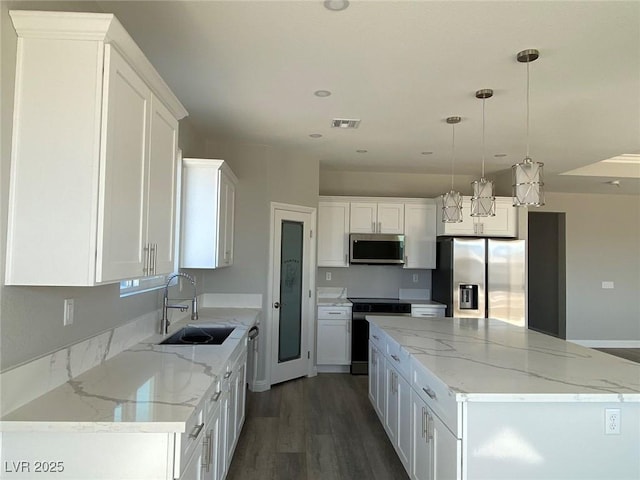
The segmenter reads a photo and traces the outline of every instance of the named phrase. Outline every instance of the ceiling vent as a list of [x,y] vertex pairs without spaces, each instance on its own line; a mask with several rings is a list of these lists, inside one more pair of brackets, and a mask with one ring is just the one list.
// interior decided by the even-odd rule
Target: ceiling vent
[[360,119],[333,119],[332,122],[332,128],[336,128],[351,129],[358,128],[358,127],[360,123]]

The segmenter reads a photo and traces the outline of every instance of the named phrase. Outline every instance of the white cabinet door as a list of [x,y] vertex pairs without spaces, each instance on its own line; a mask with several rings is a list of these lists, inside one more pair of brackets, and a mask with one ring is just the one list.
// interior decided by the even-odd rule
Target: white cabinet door
[[377,209],[377,203],[371,202],[351,202],[350,207],[350,233],[376,233],[378,228]]
[[435,413],[431,412],[429,421],[430,435],[430,439],[432,446],[432,460],[433,464],[432,469],[433,474],[432,480],[444,480],[457,479],[461,477],[461,464],[459,460],[460,441],[455,437],[438,417]]
[[105,45],[105,67],[102,117],[103,125],[103,142],[101,148],[100,176],[101,180],[98,213],[97,273],[95,278],[99,283],[139,277],[148,274],[142,271],[147,259],[146,255],[147,187],[149,119],[151,92],[147,86],[116,50]]
[[380,357],[381,355],[378,349],[369,341],[369,373],[368,377],[369,397],[372,404],[379,418],[382,420],[383,416],[383,412],[379,410],[379,403],[378,399],[379,393],[379,376],[378,372],[380,367]]
[[348,202],[319,202],[318,211],[318,233],[317,237],[318,267],[348,267],[349,240],[349,211],[350,207]]
[[204,470],[202,465],[204,453],[202,448],[197,448],[180,476],[180,480],[204,480]]
[[404,204],[391,202],[387,203],[367,202],[351,202],[350,207],[350,233],[373,233],[404,234]]
[[182,193],[181,245],[180,266],[184,268],[217,268],[231,265],[233,261],[233,239],[236,177],[223,160],[207,159],[183,158]]
[[385,405],[384,426],[391,442],[394,446],[397,444],[398,426],[398,381],[399,375],[389,362],[386,362],[385,367]]
[[474,218],[470,216],[470,197],[463,197],[462,208],[462,222],[456,223],[444,223],[442,220],[442,200],[439,196],[437,200],[437,218],[436,223],[437,235],[458,236],[463,236],[467,235],[472,236],[476,235],[474,224]]
[[412,480],[431,480],[432,476],[432,466],[433,462],[432,455],[432,449],[427,436],[427,407],[423,400],[413,390],[411,393],[411,400],[412,436],[410,476]]
[[318,319],[317,347],[317,365],[349,365],[351,360],[350,355],[350,345],[351,341],[350,328],[350,319],[326,320]]
[[233,264],[234,217],[235,211],[235,184],[230,174],[225,170],[220,170],[219,187],[220,191],[219,198],[219,222],[218,259],[218,265],[223,266],[228,266]]
[[222,393],[219,399],[220,407],[220,426],[218,447],[217,456],[217,479],[221,479],[225,478],[230,460],[227,454],[227,446],[228,436],[227,431],[229,427],[229,393],[228,386],[225,384],[222,388]]
[[485,217],[476,219],[482,224],[482,234],[486,236],[499,237],[517,237],[517,217],[518,209],[512,205],[512,198],[496,198],[495,217]]
[[409,382],[403,377],[398,374],[397,381],[398,413],[398,422],[396,451],[406,470],[410,472],[412,434],[411,389]]
[[154,96],[151,105],[151,116],[149,152],[147,241],[150,245],[152,255],[151,270],[150,274],[155,275],[169,274],[175,270],[175,232],[176,210],[176,157],[178,134],[178,123],[165,106]]
[[404,220],[405,243],[405,263],[404,268],[436,269],[436,208],[435,204],[405,204],[404,208],[405,222]]
[[405,233],[404,228],[404,203],[378,203],[377,210],[377,214],[378,228],[377,233],[394,234],[401,234]]

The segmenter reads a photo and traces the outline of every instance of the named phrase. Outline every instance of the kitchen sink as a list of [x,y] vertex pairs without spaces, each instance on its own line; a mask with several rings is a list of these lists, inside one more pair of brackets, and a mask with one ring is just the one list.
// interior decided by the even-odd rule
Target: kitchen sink
[[159,344],[172,345],[219,345],[223,343],[235,329],[235,327],[211,326],[202,326],[202,327],[190,325],[183,328],[161,342]]

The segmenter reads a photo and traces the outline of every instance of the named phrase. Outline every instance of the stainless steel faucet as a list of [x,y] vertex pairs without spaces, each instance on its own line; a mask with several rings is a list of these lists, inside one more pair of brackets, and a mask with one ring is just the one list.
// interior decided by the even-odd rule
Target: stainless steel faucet
[[170,276],[169,277],[165,286],[163,300],[163,310],[161,322],[161,334],[167,334],[170,323],[168,316],[168,309],[172,308],[175,309],[179,309],[182,313],[188,310],[189,306],[185,304],[169,304],[168,291],[170,284],[174,278],[183,277],[189,280],[193,287],[193,296],[191,304],[192,307],[191,320],[197,320],[198,316],[197,299],[196,282],[195,278],[185,273],[177,273]]

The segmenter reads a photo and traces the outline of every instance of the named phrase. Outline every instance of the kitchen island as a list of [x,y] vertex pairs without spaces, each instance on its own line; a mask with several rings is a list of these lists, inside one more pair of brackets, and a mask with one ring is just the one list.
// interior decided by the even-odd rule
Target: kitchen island
[[125,479],[224,478],[244,420],[246,379],[247,331],[258,321],[260,309],[212,309],[202,308],[199,321],[179,322],[172,326],[171,333],[188,324],[234,326],[235,330],[221,345],[158,345],[164,336],[156,334],[21,407],[0,418],[0,431],[2,446],[0,478],[41,478],[49,474],[58,478]]
[[640,365],[552,337],[491,319],[388,317],[371,317],[369,397],[411,479],[451,478],[464,479],[640,479]]

